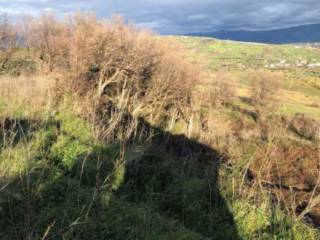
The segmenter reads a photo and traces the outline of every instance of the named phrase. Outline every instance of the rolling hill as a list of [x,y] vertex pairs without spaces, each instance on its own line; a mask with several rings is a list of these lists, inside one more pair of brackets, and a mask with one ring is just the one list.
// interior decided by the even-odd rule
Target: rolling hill
[[223,30],[212,32],[186,34],[189,36],[193,36],[214,37],[219,39],[228,40],[242,41],[247,42],[256,42],[277,44],[298,43],[303,43],[320,42],[320,24],[313,24],[311,25],[306,25],[289,28],[263,31],[253,31],[239,30],[235,31]]

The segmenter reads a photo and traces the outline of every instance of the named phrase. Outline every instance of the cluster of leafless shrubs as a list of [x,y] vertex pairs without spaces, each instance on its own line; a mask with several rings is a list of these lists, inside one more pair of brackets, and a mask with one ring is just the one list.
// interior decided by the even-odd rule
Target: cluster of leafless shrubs
[[[147,117],[152,123],[169,118],[173,112],[188,119],[190,117],[188,106],[191,102],[191,88],[198,81],[199,73],[192,65],[184,61],[175,43],[157,38],[147,31],[137,30],[134,26],[124,23],[119,17],[109,21],[100,21],[95,16],[88,14],[75,14],[62,21],[50,15],[44,15],[36,19],[26,18],[20,28],[19,33],[24,41],[20,45],[27,49],[30,53],[42,67],[42,71],[63,73],[56,89],[69,90],[89,100],[91,108],[88,112],[95,116],[117,112],[128,112],[137,117]],[[14,48],[10,45],[8,49]]]

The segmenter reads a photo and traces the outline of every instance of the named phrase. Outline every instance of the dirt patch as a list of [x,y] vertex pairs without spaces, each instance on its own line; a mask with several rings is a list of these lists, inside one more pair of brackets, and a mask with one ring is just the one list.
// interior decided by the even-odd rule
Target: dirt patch
[[[251,172],[254,177],[254,181],[258,182],[263,186],[271,191],[279,200],[285,204],[286,208],[295,211],[299,215],[309,204],[311,200],[320,194],[320,146],[300,145],[280,146],[270,145],[257,151],[256,159],[251,168]],[[318,226],[320,226],[320,204],[316,204],[307,216],[309,221]]]

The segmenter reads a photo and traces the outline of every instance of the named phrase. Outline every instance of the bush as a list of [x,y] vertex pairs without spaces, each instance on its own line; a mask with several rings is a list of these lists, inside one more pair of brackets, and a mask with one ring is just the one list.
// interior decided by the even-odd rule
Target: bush
[[52,72],[56,67],[66,68],[68,64],[69,38],[68,24],[60,22],[53,16],[49,14],[44,14],[36,21],[32,21],[28,22],[29,26],[25,28],[29,31],[24,33],[26,35],[25,38],[30,48],[37,49],[39,52],[39,57],[45,65],[48,71]]
[[270,113],[275,111],[276,107],[275,96],[278,91],[280,86],[278,77],[274,74],[268,72],[264,72],[260,71],[255,74],[252,79],[251,86],[251,92],[252,90],[251,98],[251,102],[254,107],[256,112],[258,116],[257,120],[265,119]]
[[76,93],[82,98],[83,105],[89,106],[84,112],[95,120],[110,119],[108,125],[117,128],[117,124],[123,117],[125,111],[136,117],[145,117],[151,122],[158,123],[170,118],[173,110],[188,119],[188,108],[190,103],[192,85],[196,84],[200,72],[184,60],[179,50],[179,46],[167,39],[161,39],[154,36],[149,32],[135,29],[132,25],[124,23],[120,17],[109,21],[100,21],[90,14],[77,14],[64,21],[59,21],[52,16],[46,14],[29,24],[33,25],[25,29],[32,29],[33,34],[25,34],[32,38],[28,43],[32,49],[38,52],[40,60],[49,71],[64,72],[59,82],[59,87],[65,93],[66,89]]
[[11,23],[6,15],[1,18],[0,20],[0,70],[3,69],[6,64],[11,58],[17,48],[17,32],[15,27]]
[[163,42],[153,37],[150,33],[136,30],[132,26],[124,24],[120,19],[116,19],[110,22],[100,22],[91,16],[76,16],[74,20],[73,32],[70,49],[70,65],[74,87],[84,93],[91,92],[99,102],[98,106],[103,108],[107,102],[136,115],[141,115],[148,116],[155,121],[166,116],[171,108],[180,108],[188,104],[191,93],[191,83],[197,81],[198,76],[191,66],[184,62],[169,44]]
[[207,92],[208,96],[203,99],[206,103],[208,100],[211,105],[215,106],[219,106],[227,104],[231,100],[232,100],[235,95],[235,83],[231,76],[224,72],[220,71],[213,78],[209,78],[207,85],[207,89],[205,91]]
[[297,113],[292,119],[290,125],[290,129],[301,137],[306,139],[309,140],[318,140],[320,132],[320,123],[315,120],[308,118],[302,114]]
[[274,99],[275,94],[279,88],[279,82],[275,75],[272,74],[267,72],[257,72],[254,76],[252,80],[252,86],[251,84],[252,92],[251,98],[253,104],[258,106],[265,107],[269,105]]

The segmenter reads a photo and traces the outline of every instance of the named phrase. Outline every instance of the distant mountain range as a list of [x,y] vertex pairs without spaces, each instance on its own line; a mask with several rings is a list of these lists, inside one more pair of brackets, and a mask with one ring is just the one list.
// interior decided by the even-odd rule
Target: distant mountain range
[[288,28],[282,29],[271,30],[263,31],[249,31],[243,30],[233,31],[223,30],[214,32],[198,33],[186,34],[189,36],[195,36],[212,37],[225,40],[229,40],[249,42],[255,42],[276,44],[297,43],[309,43],[320,42],[320,24],[313,24],[311,25],[306,25]]

